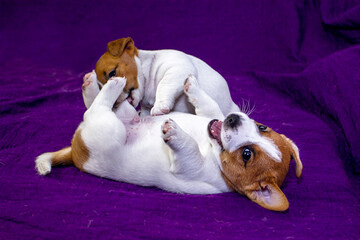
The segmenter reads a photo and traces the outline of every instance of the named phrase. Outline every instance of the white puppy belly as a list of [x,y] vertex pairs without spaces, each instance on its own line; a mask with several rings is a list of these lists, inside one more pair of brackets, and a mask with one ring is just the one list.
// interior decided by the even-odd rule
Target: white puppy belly
[[[182,126],[186,132],[196,135],[194,138],[200,145],[203,151],[208,151],[208,143],[204,135],[204,131],[199,132],[199,128],[206,128],[207,119],[200,120],[200,126],[194,126],[193,120],[198,117],[190,115],[182,116],[182,114],[175,113],[162,116],[141,119],[140,124],[127,125],[127,135],[126,144],[111,148],[117,150],[110,152],[103,152],[98,149],[91,149],[91,154],[90,158],[84,165],[84,169],[88,172],[95,175],[111,179],[135,184],[143,186],[154,186],[169,191],[182,193],[203,194],[217,193],[227,191],[227,188],[223,186],[224,184],[217,169],[211,164],[206,165],[208,175],[204,173],[199,174],[198,178],[194,179],[187,179],[186,176],[179,176],[171,172],[171,166],[174,159],[174,153],[161,137],[161,126],[166,119],[171,118]],[[218,179],[214,181],[214,172],[219,175]]]

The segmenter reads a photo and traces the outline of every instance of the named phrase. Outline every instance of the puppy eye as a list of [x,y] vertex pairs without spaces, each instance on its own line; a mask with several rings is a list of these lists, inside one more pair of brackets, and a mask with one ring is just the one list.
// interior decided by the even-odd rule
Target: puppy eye
[[252,155],[252,151],[248,148],[247,147],[243,149],[242,156],[243,160],[245,163],[246,165],[246,162],[250,160]]
[[116,76],[116,70],[115,69],[113,70],[109,73],[109,78]]
[[267,126],[261,125],[258,126],[258,127],[260,131],[265,132],[267,130]]

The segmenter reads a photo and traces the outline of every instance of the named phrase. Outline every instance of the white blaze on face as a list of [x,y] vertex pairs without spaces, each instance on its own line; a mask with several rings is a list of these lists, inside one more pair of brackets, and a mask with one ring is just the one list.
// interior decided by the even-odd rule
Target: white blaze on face
[[235,124],[234,126],[228,126],[226,119],[224,121],[221,134],[221,139],[224,149],[230,152],[232,152],[242,147],[252,145],[256,145],[260,147],[270,158],[277,162],[281,162],[282,155],[278,148],[271,139],[261,136],[258,128],[254,120],[250,119],[246,114],[240,112],[238,113],[232,113],[232,115],[237,115],[239,118],[239,124]]

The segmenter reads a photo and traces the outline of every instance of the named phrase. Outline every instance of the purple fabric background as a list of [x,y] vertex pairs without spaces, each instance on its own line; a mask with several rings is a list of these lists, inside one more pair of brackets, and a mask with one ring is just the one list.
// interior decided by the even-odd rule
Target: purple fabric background
[[[360,123],[360,1],[354,1],[181,1],[51,1],[1,0],[0,5],[0,129],[0,239],[257,239],[360,239],[360,213],[359,208],[360,184]],[[271,212],[260,207],[235,192],[213,195],[181,195],[103,179],[81,172],[73,167],[55,168],[49,176],[43,177],[37,175],[34,169],[34,160],[37,155],[67,146],[85,110],[81,95],[82,75],[93,69],[98,58],[105,50],[108,41],[131,35],[139,49],[178,49],[203,59],[227,79],[235,102],[248,102],[255,107],[253,118],[290,137],[298,145],[304,166],[302,179],[296,179],[294,162],[290,166],[290,171],[282,188],[290,202],[290,209],[283,213]]]

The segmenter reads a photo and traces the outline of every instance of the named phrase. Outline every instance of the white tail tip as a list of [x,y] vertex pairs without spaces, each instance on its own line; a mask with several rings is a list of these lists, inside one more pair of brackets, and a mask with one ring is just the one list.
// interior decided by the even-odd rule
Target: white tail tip
[[37,157],[35,161],[35,167],[37,171],[40,175],[46,175],[50,173],[51,171],[52,154],[50,153],[44,153]]

